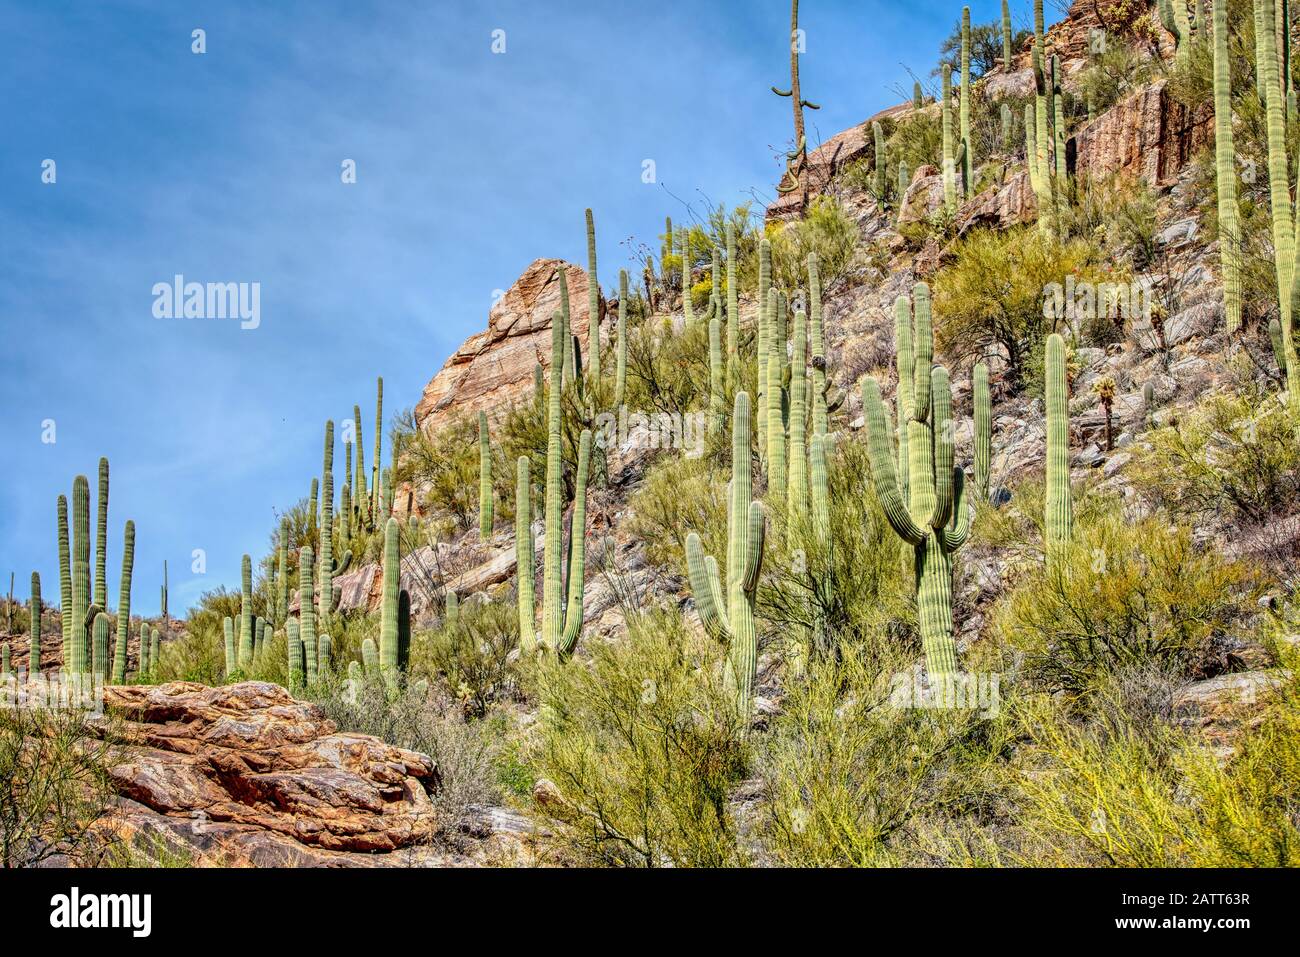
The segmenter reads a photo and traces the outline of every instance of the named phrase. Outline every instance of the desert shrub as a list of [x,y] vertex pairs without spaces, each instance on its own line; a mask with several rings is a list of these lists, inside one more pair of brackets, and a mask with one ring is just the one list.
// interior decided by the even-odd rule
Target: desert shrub
[[1143,181],[1112,178],[1074,184],[1069,196],[1070,201],[1060,211],[1062,227],[1066,234],[1092,240],[1099,245],[1104,258],[1113,263],[1119,263],[1136,272],[1145,271],[1156,259],[1157,210],[1155,192]]
[[482,717],[493,702],[513,689],[516,677],[508,657],[518,644],[518,613],[514,604],[506,602],[473,603],[462,606],[457,622],[441,622],[440,627],[415,638],[411,666],[412,673],[430,673],[444,682],[448,692],[459,703],[466,716]]
[[1065,712],[1061,704],[1042,697],[1027,703],[1017,715],[1024,742],[1013,790],[1025,839],[1013,862],[1041,866],[1201,867],[1294,866],[1300,861],[1300,834],[1293,811],[1300,798],[1300,700],[1292,676],[1263,708],[1257,723],[1243,732],[1236,754],[1222,766],[1199,738],[1164,722],[1146,723],[1122,706],[1086,720]]
[[[103,726],[92,728],[86,713],[75,709],[52,710],[16,705],[9,701],[0,701],[0,868],[35,866],[55,858],[66,858],[70,863],[95,866],[113,837],[108,831],[96,832],[95,822],[105,813],[113,796],[111,769],[122,758],[113,746],[111,730]],[[12,691],[13,685],[0,686],[0,700]]]
[[897,681],[912,680],[911,661],[884,635],[847,649],[839,659],[827,658],[814,664],[806,680],[794,683],[762,746],[759,768],[764,785],[758,840],[772,863],[784,866],[889,866],[944,863],[932,854],[930,832],[937,826],[990,827],[998,818],[996,773],[1008,744],[994,709],[912,708],[896,698]]
[[688,630],[676,610],[635,619],[623,641],[589,645],[591,665],[542,660],[536,679],[542,713],[530,760],[538,775],[550,782],[549,789],[539,785],[536,812],[553,833],[553,849],[562,858],[580,863],[622,866],[726,866],[742,861],[728,800],[746,768],[746,751],[730,694],[723,688],[720,645]]
[[1209,654],[1212,642],[1249,613],[1255,587],[1250,569],[1196,544],[1190,530],[1159,516],[1136,520],[1113,508],[1089,521],[1075,521],[1073,542],[1050,567],[1022,568],[1021,583],[1002,601],[996,613],[995,630],[1013,648],[1024,654],[1027,674],[1039,687],[1084,694],[1109,672],[1154,662],[1175,673],[1193,675]]
[[[986,24],[972,24],[970,31],[970,60],[972,77],[976,79],[1001,64],[1003,51],[1001,21],[994,21]],[[943,64],[948,64],[953,71],[955,84],[960,76],[960,58],[962,46],[962,36],[961,21],[959,17],[953,30],[941,43],[939,64],[932,73],[937,77]],[[1012,52],[1020,50],[1030,35],[1030,30],[1012,28]]]
[[1049,284],[1064,284],[1071,274],[1077,282],[1103,280],[1098,247],[1078,239],[1059,244],[1031,227],[1017,230],[979,230],[956,242],[952,264],[940,270],[933,283],[933,304],[937,348],[956,365],[967,366],[990,355],[1000,355],[1007,363],[1007,379],[1014,385],[1024,385],[1027,360],[1056,325],[1056,320],[1045,318],[1044,296]]
[[708,461],[700,458],[674,457],[664,460],[652,469],[630,500],[629,533],[646,542],[648,561],[657,565],[685,569],[685,539],[692,530],[700,535],[709,550],[726,539],[726,523],[725,482],[719,482]]
[[807,260],[810,253],[817,252],[823,295],[833,290],[850,266],[859,236],[857,225],[836,199],[822,195],[813,200],[803,219],[790,223],[769,225],[767,232],[772,251],[772,281],[777,287],[792,290],[807,288]]
[[1090,105],[1095,115],[1099,115],[1151,80],[1151,60],[1140,52],[1135,45],[1118,38],[1108,38],[1104,49],[1089,56],[1088,64],[1078,75],[1077,95],[1082,101]]
[[1300,450],[1296,446],[1293,420],[1280,400],[1259,386],[1250,385],[1240,392],[1212,394],[1172,425],[1150,432],[1148,448],[1138,451],[1131,467],[1135,485],[1152,501],[1177,516],[1190,519],[1227,518],[1256,525],[1295,511],[1293,504],[1300,489]]
[[942,140],[942,130],[939,118],[928,112],[917,112],[904,117],[897,125],[887,147],[897,179],[897,164],[899,160],[906,162],[909,170],[913,172],[923,164],[941,166]]

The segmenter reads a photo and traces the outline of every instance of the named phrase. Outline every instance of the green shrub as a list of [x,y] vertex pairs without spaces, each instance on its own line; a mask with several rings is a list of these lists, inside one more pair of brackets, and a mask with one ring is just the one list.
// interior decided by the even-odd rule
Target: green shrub
[[544,659],[536,676],[541,716],[530,758],[536,773],[553,787],[539,793],[535,811],[552,834],[553,849],[564,861],[621,866],[728,866],[743,860],[728,802],[746,767],[746,752],[731,697],[722,683],[722,651],[716,643],[688,631],[679,612],[672,610],[633,621],[624,640],[592,644],[590,667]]
[[515,685],[514,671],[508,658],[518,643],[518,611],[513,604],[507,602],[475,603],[463,604],[457,622],[443,622],[437,629],[415,637],[411,666],[412,674],[428,673],[440,679],[468,717],[483,717],[493,702],[512,691]]
[[820,196],[813,200],[803,219],[785,224],[769,224],[767,234],[772,250],[772,284],[787,291],[807,288],[807,262],[809,254],[817,252],[823,296],[833,292],[851,264],[859,236],[857,224],[836,200],[828,196]]

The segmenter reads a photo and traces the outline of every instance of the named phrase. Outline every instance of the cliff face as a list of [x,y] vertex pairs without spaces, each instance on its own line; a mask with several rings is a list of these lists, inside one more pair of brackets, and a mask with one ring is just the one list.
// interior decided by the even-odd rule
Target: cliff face
[[[459,416],[485,411],[492,419],[532,390],[535,364],[549,370],[551,358],[551,320],[561,303],[559,271],[564,269],[569,295],[571,327],[585,350],[590,337],[587,271],[559,259],[536,259],[491,308],[486,331],[468,338],[426,387],[414,411],[418,425],[431,435]],[[604,320],[605,305],[601,299],[597,322]]]

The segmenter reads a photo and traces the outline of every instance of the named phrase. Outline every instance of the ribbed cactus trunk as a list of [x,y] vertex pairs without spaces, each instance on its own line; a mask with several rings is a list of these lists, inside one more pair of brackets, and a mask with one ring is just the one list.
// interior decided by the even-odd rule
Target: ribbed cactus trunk
[[392,687],[398,679],[399,652],[399,633],[400,549],[399,543],[400,529],[398,521],[390,518],[385,525],[384,541],[380,641],[380,653],[381,671],[387,683]]
[[138,667],[138,677],[143,678],[148,676],[151,671],[150,652],[149,623],[141,623],[139,638]]
[[758,447],[761,462],[766,462],[766,388],[767,364],[770,352],[771,332],[771,243],[765,236],[759,242],[759,267],[757,353],[756,384],[756,412]]
[[827,374],[818,255],[814,252],[809,254],[807,262],[809,286],[809,345],[811,353],[811,362],[812,430],[814,435],[826,435],[829,428],[829,416],[827,398]]
[[977,497],[981,501],[990,501],[991,443],[991,407],[988,366],[982,362],[974,366],[973,375],[974,460],[974,473]]
[[601,379],[601,338],[599,316],[599,301],[600,289],[597,270],[597,259],[594,222],[592,210],[588,208],[585,212],[586,219],[588,266],[587,288],[588,292],[588,359],[587,366],[590,372],[593,389],[599,390]]
[[1280,321],[1284,337],[1284,352],[1288,358],[1287,379],[1291,402],[1295,403],[1300,395],[1300,380],[1293,357],[1292,308],[1292,281],[1294,273],[1294,223],[1289,186],[1285,107],[1281,84],[1275,33],[1269,26],[1274,23],[1274,6],[1271,0],[1255,0],[1255,22],[1258,49],[1261,62],[1257,71],[1262,81],[1266,108],[1266,125],[1268,152],[1268,168],[1275,267],[1279,300]]
[[950,215],[956,212],[958,204],[956,184],[955,152],[952,109],[952,88],[950,67],[944,63],[941,67],[942,98],[941,113],[942,157],[942,177],[945,208]]
[[118,600],[117,623],[117,637],[115,649],[112,680],[114,684],[122,684],[126,681],[127,658],[127,648],[129,633],[132,577],[135,545],[135,527],[133,521],[129,520],[125,523],[123,555]]
[[[893,458],[889,419],[875,379],[865,378],[862,387],[872,475],[878,499],[892,528],[912,550],[919,628],[928,671],[932,678],[950,675],[956,672],[956,652],[953,634],[951,583],[953,555],[966,542],[970,518],[965,499],[965,474],[954,462],[953,426],[951,420],[951,394],[947,372],[942,366],[932,366],[933,343],[928,286],[918,282],[913,293],[914,327],[897,339],[913,353],[908,363],[906,351],[898,354],[900,383],[911,380],[899,393],[900,420],[906,420],[906,448],[900,439],[898,463]],[[904,326],[904,306],[896,306],[896,322]]]
[[922,88],[919,81],[914,81],[912,104],[914,110],[919,111],[924,108],[924,98]]
[[72,587],[71,643],[69,669],[73,675],[79,676],[87,673],[90,664],[87,643],[88,622],[87,614],[90,603],[89,536],[89,483],[85,476],[79,475],[74,479],[73,494]]
[[[238,661],[237,640],[235,630],[235,624],[232,618],[227,616],[223,620],[223,629],[225,660],[225,674],[228,679],[238,670]],[[145,639],[142,634],[141,645],[142,660],[146,657],[144,646]],[[297,624],[295,620],[294,625],[294,633],[297,634]]]
[[62,662],[65,669],[70,670],[71,654],[72,621],[71,617],[72,605],[72,580],[69,529],[68,502],[64,495],[59,495],[57,502],[57,527],[60,576],[60,614],[62,637]]
[[[383,418],[382,412],[383,406],[383,378],[378,376],[375,421],[375,429],[372,474],[377,477],[381,471],[382,463]],[[371,494],[372,498],[371,507],[375,525],[381,521],[379,508],[381,491],[380,484],[377,480],[372,482]]]
[[691,246],[689,229],[684,227],[681,232],[680,246],[682,261],[682,303],[685,328],[690,329],[694,324],[695,320],[691,298],[692,275]]
[[756,675],[757,653],[754,614],[756,592],[762,566],[766,520],[766,512],[761,504],[752,500],[750,406],[748,394],[742,391],[736,394],[732,422],[732,475],[728,513],[728,542],[725,593],[722,586],[717,561],[711,556],[705,557],[699,535],[691,531],[686,542],[689,576],[697,611],[707,632],[728,647],[727,681],[734,693],[738,711],[743,718],[748,718]]
[[287,518],[282,521],[279,540],[278,571],[278,591],[277,620],[281,623],[287,622],[290,591],[288,567],[289,540],[291,533],[290,523]]
[[776,513],[784,512],[787,475],[785,417],[783,384],[787,357],[787,342],[785,320],[785,299],[778,291],[772,290],[773,304],[769,318],[770,332],[766,391],[767,411],[766,417],[767,435],[767,470],[769,506]]
[[314,602],[315,582],[314,578],[315,556],[313,550],[309,545],[300,550],[299,563],[300,612],[299,620],[300,634],[305,664],[306,682],[313,685],[316,681],[318,656]]
[[362,643],[361,649],[365,672],[368,677],[374,678],[381,672],[380,655],[372,638],[365,638]]
[[99,612],[95,615],[92,625],[92,664],[91,669],[94,676],[102,681],[107,681],[109,665],[109,636],[111,624],[108,614],[104,612]]
[[874,188],[878,200],[883,206],[886,202],[889,179],[886,144],[884,133],[881,124],[877,121],[872,123],[875,157],[874,177],[875,181]]
[[353,418],[355,437],[356,458],[352,492],[357,510],[358,526],[372,529],[368,515],[370,499],[365,478],[364,451],[361,418],[361,411],[359,405],[354,405],[354,414]]
[[711,304],[711,310],[715,313],[708,322],[709,344],[709,391],[710,431],[716,434],[720,433],[725,424],[724,385],[724,363],[722,349],[722,339],[721,322],[717,312],[717,303],[715,299]]
[[[542,640],[546,648],[566,657],[578,642],[583,622],[583,596],[585,573],[585,529],[586,493],[592,439],[590,429],[581,434],[574,504],[570,530],[567,568],[562,568],[563,544],[563,481],[562,412],[560,392],[556,385],[554,371],[562,350],[561,337],[552,325],[552,379],[549,399],[545,513],[546,523],[543,580]],[[567,583],[567,608],[565,601]]]
[[481,538],[485,540],[491,537],[494,524],[491,449],[487,418],[485,411],[480,411],[478,415],[479,473],[479,533]]
[[960,66],[961,70],[960,133],[963,155],[963,181],[967,191],[973,191],[974,186],[973,169],[973,141],[971,135],[971,105],[973,97],[973,90],[971,74],[971,42],[970,9],[967,5],[962,11],[961,26],[961,45]]
[[42,608],[41,585],[39,573],[32,571],[31,580],[31,595],[29,605],[29,662],[28,669],[29,675],[34,676],[39,674],[41,670]]
[[1066,150],[1066,123],[1063,104],[1063,93],[1061,85],[1061,70],[1059,56],[1053,55],[1051,62],[1052,99],[1055,172],[1057,190],[1065,187],[1067,173]]
[[1047,338],[1045,362],[1046,454],[1045,520],[1047,553],[1049,565],[1053,564],[1072,537],[1072,508],[1069,459],[1068,391],[1066,376],[1065,345],[1060,335],[1052,334]]
[[1240,329],[1242,308],[1241,243],[1236,184],[1237,178],[1233,137],[1229,58],[1227,36],[1227,0],[1213,0],[1214,31],[1213,35],[1216,185],[1220,240],[1220,250],[1224,305],[1227,330],[1231,335]]
[[322,479],[322,523],[320,537],[320,570],[319,579],[321,591],[319,631],[323,634],[330,628],[332,587],[334,564],[333,515],[333,460],[334,428],[332,420],[327,420],[325,434],[325,450]]
[[[614,404],[616,408],[621,407],[625,401],[627,365],[627,319],[628,289],[628,275],[626,270],[620,270],[619,281],[619,307],[616,326],[616,366]],[[536,371],[540,373],[541,369],[539,364]]]
[[304,658],[300,630],[300,625],[298,619],[289,619],[286,624],[287,651],[289,679],[291,689],[301,688],[304,678]]
[[727,263],[726,268],[727,281],[726,300],[727,306],[726,329],[726,374],[730,383],[735,384],[739,379],[738,356],[739,316],[738,287],[738,251],[735,227],[733,221],[726,224]]
[[522,454],[517,461],[516,508],[515,525],[517,570],[516,583],[519,624],[520,646],[522,653],[529,654],[536,649],[535,569],[535,542],[532,530],[531,499],[531,463],[528,456]]
[[1012,68],[1012,28],[1008,0],[1002,0],[1001,9],[1002,56],[1004,70],[1009,72]]
[[254,617],[252,603],[252,574],[251,557],[245,553],[241,562],[241,606],[239,632],[237,665],[242,670],[247,669],[252,662],[254,636],[253,631]]
[[153,627],[150,632],[150,639],[151,647],[150,654],[151,670],[156,674],[160,666],[161,658],[161,631]]
[[107,582],[106,559],[109,492],[109,463],[106,457],[101,457],[98,467],[97,504],[95,550],[94,588],[92,602],[102,609],[107,607]]
[[807,512],[808,504],[808,468],[806,437],[806,406],[807,388],[805,379],[807,344],[806,318],[802,309],[796,309],[793,318],[793,350],[791,360],[791,375],[789,411],[789,470],[787,486],[787,520],[792,526]]
[[1010,154],[1012,150],[1011,145],[1011,141],[1013,125],[1013,115],[1010,106],[1005,102],[1000,105],[1001,133],[1001,148],[1004,153]]

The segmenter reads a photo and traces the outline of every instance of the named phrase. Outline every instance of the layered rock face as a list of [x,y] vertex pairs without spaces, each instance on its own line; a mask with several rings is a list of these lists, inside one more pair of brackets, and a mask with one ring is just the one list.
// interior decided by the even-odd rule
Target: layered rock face
[[[414,411],[418,425],[431,435],[459,415],[474,415],[482,409],[492,418],[500,415],[514,403],[532,391],[535,365],[540,362],[544,369],[549,369],[551,358],[551,318],[560,307],[559,270],[564,269],[568,288],[571,328],[586,353],[589,341],[588,282],[586,271],[559,259],[536,259],[489,312],[488,330],[467,339],[426,387]],[[598,312],[598,323],[604,320],[605,306],[602,298]]]
[[127,742],[110,774],[121,799],[104,823],[131,839],[150,834],[202,861],[227,865],[283,866],[290,865],[336,866],[399,862],[383,858],[428,840],[439,775],[432,758],[363,735],[342,733],[313,705],[296,701],[278,685],[254,682],[211,688],[186,681],[156,686],[107,688],[106,712],[123,723],[115,729]]

